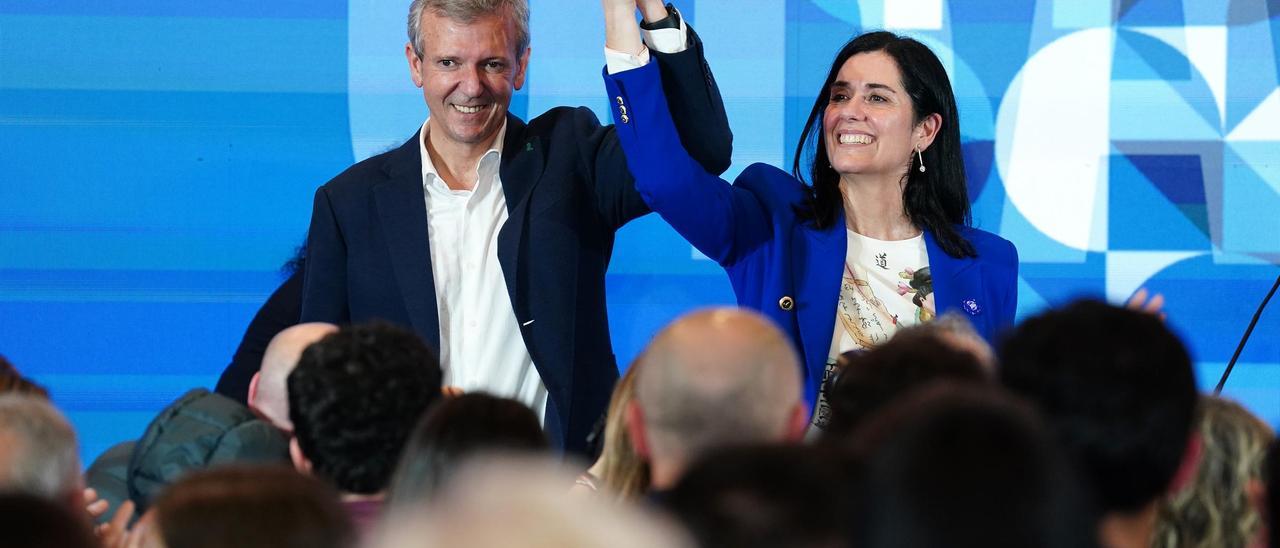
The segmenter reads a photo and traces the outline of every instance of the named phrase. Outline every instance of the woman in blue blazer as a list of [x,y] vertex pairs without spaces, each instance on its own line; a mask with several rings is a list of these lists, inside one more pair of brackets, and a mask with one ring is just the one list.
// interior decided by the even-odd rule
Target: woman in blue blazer
[[643,200],[698,249],[725,267],[740,305],[762,311],[790,333],[805,362],[806,400],[816,406],[823,384],[833,374],[835,359],[842,351],[873,346],[887,340],[899,328],[924,322],[949,311],[965,316],[988,341],[1015,318],[1018,259],[1012,243],[971,226],[956,104],[948,78],[937,57],[922,43],[883,31],[856,36],[839,51],[814,105],[796,149],[796,161],[790,174],[766,164],[752,164],[731,184],[707,172],[686,153],[675,130],[656,67],[651,64],[605,76],[619,138]]

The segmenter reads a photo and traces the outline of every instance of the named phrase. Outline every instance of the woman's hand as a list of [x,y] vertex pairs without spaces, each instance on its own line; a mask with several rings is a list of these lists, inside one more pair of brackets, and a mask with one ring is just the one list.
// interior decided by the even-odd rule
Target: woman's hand
[[1154,315],[1163,321],[1167,315],[1162,311],[1165,300],[1163,295],[1158,293],[1151,295],[1146,288],[1140,288],[1132,295],[1124,306],[1129,309]]
[[663,0],[634,0],[636,6],[641,12],[644,19],[647,23],[653,23],[667,17],[667,11]]

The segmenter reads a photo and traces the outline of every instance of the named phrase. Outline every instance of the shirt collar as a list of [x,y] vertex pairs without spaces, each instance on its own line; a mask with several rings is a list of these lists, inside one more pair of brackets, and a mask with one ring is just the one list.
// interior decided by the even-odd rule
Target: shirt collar
[[[496,181],[507,124],[505,119],[492,145],[482,157],[477,167],[478,171],[478,178],[474,190],[478,190],[492,181]],[[431,184],[444,185],[432,161],[425,145],[429,129],[429,117],[421,126],[418,139],[422,166],[422,178],[424,187]]]

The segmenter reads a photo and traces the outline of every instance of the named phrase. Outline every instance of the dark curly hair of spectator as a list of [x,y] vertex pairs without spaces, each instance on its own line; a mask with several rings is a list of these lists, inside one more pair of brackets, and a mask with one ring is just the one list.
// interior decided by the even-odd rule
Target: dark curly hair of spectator
[[372,323],[347,327],[325,337],[306,349],[287,381],[290,416],[300,451],[311,463],[312,473],[331,482],[341,491],[360,494],[376,494],[385,489],[401,452],[414,426],[430,404],[440,397],[442,374],[436,355],[413,332],[385,323]]

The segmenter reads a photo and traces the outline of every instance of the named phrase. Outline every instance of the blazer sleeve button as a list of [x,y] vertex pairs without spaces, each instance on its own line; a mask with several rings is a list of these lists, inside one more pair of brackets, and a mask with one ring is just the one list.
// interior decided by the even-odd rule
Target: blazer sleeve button
[[778,307],[784,311],[791,311],[794,307],[795,303],[793,298],[789,296],[783,296],[778,302]]

